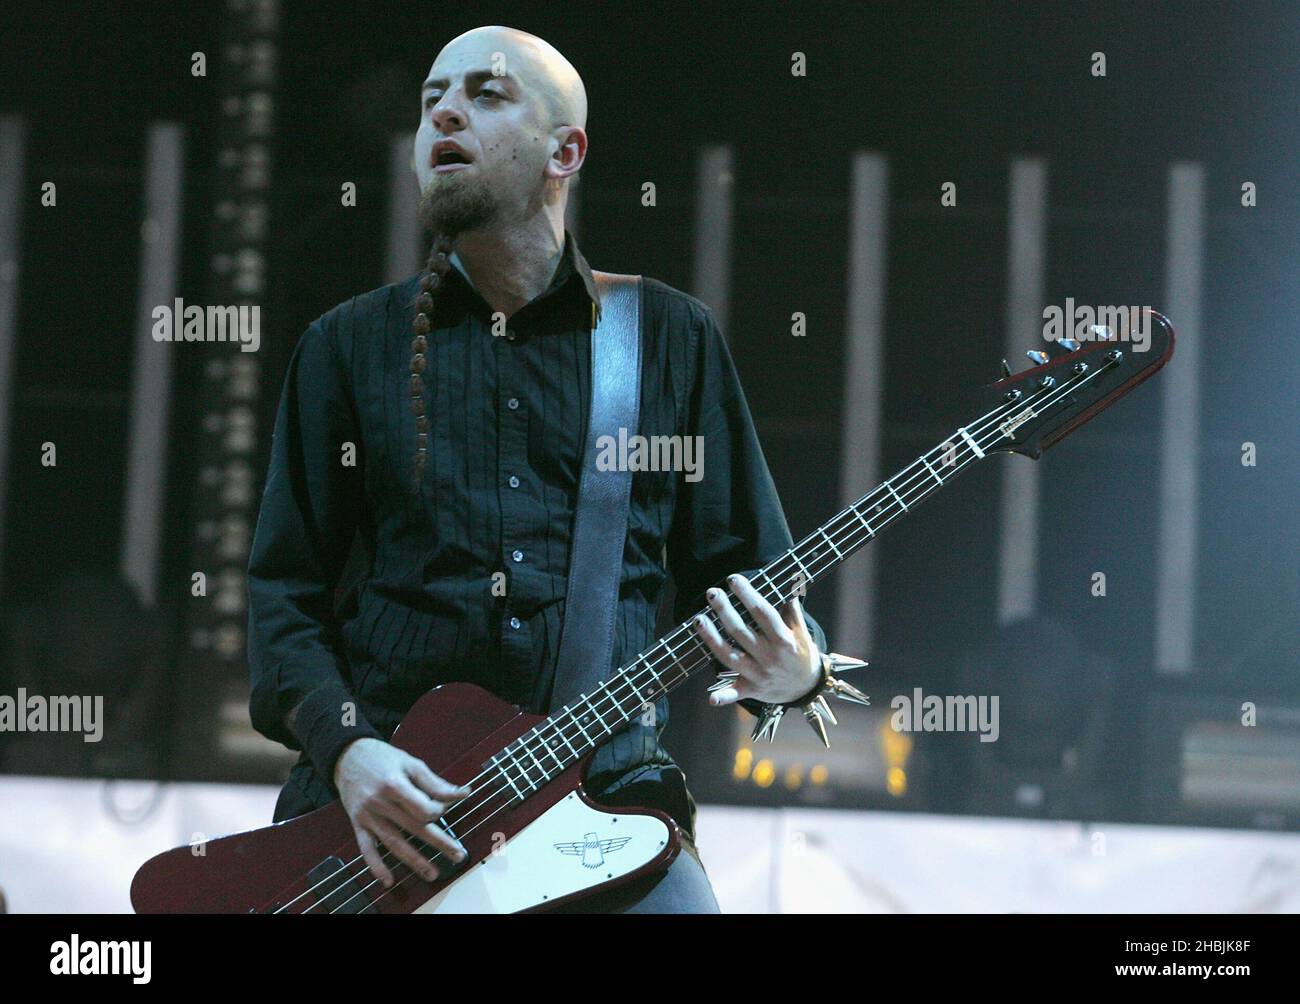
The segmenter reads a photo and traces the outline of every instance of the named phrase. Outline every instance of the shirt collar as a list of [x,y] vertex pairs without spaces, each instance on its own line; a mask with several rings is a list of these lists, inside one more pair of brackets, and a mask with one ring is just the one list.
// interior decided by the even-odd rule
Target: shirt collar
[[[591,268],[580,250],[572,233],[565,229],[565,245],[559,263],[548,287],[538,300],[550,297],[575,280],[580,282],[584,296],[582,303],[584,309],[594,303],[596,319],[600,316],[600,301]],[[470,280],[458,254],[453,250],[449,260],[465,286],[481,297]]]

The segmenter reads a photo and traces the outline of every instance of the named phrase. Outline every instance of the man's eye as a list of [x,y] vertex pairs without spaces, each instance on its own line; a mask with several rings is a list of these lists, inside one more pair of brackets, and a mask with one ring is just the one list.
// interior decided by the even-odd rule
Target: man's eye
[[498,100],[504,96],[497,92],[486,90],[480,91],[480,96]]

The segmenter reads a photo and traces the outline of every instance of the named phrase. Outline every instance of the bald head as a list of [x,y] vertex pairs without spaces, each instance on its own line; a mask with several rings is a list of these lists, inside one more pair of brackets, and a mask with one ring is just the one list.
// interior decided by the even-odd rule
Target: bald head
[[474,57],[520,79],[526,91],[536,102],[540,125],[547,130],[567,124],[585,129],[587,114],[587,98],[581,77],[569,61],[548,42],[534,35],[510,27],[493,25],[474,28],[460,35],[443,47],[434,66],[448,57]]
[[422,191],[421,216],[430,231],[452,234],[544,221],[545,230],[561,232],[569,185],[581,168],[587,151],[585,88],[575,68],[549,43],[525,32],[502,26],[485,26],[468,31],[449,42],[438,54],[421,89],[421,120],[413,148],[413,165]]

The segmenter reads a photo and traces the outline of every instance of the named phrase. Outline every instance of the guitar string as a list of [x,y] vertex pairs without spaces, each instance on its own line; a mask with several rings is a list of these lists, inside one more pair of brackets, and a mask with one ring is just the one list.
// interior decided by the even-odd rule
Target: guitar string
[[[782,570],[781,575],[802,572],[810,582],[840,560],[840,547],[852,550],[868,540],[910,508],[896,492],[900,491],[913,503],[935,489],[927,482],[919,491],[913,489],[917,480],[925,481],[928,475],[942,485],[947,481],[939,477],[929,463],[932,454],[940,453],[950,458],[961,452],[950,440],[931,449],[852,505],[837,514],[772,563],[773,567],[793,560],[793,565]],[[681,675],[666,687],[655,671],[656,666],[642,656],[632,662],[630,668],[598,686],[606,691],[599,700],[611,699],[611,710],[622,711],[623,698],[614,696],[625,686],[629,687],[633,696],[639,698],[638,708],[645,705],[635,681],[642,672],[648,672],[654,684],[660,687],[660,697],[713,658],[690,626],[693,617],[658,642],[654,648],[667,648],[668,668],[677,667]],[[537,746],[528,746],[531,741],[542,738],[549,727],[563,738],[562,721],[565,714],[586,734],[572,705],[515,739],[504,751],[517,767],[520,754],[527,753],[542,772],[542,783],[534,782],[527,772],[532,768],[522,767],[522,777],[534,791],[552,779],[535,755],[538,750],[545,752],[564,770],[580,760],[589,750],[579,754],[566,737],[564,742],[575,754],[572,764],[563,762],[547,744],[545,739]],[[990,425],[995,425],[1007,413],[1034,403],[1041,407],[1046,407],[1073,392],[1116,364],[1110,361],[1087,376],[1067,381],[1054,391],[1044,388],[1022,400],[1005,403],[964,427],[968,435],[983,436]],[[465,800],[482,792],[475,791],[453,805],[463,810],[454,820],[448,819],[447,826],[457,825],[490,804],[492,800],[514,786],[507,772],[498,765],[493,766],[507,779],[507,784],[496,789],[473,804],[466,804]],[[878,494],[893,495],[897,501],[889,501],[885,510],[888,514],[873,527],[858,510]],[[812,541],[820,533],[829,545],[831,556],[823,552],[809,559],[809,563],[818,567],[812,572],[794,557],[804,543]],[[629,715],[612,730],[605,723],[596,703],[585,695],[575,705],[585,702],[590,706],[583,713],[592,713],[610,735],[626,724]],[[359,856],[289,902],[282,910],[312,892],[321,885],[344,872],[363,858]],[[967,445],[968,454],[957,465],[948,460],[940,463],[940,468],[951,468],[951,477],[979,455]],[[376,903],[417,873],[398,860],[396,867],[407,868],[410,873],[370,902]],[[512,803],[508,800],[463,833],[467,836]],[[326,899],[344,885],[365,873],[364,866],[360,873],[352,873],[321,899]],[[765,589],[771,589],[777,574],[765,568],[760,574],[768,581]],[[331,912],[336,912],[362,892],[369,890],[379,880],[376,879]],[[684,632],[688,637],[681,651],[675,649],[674,640]],[[685,660],[699,654],[703,650],[706,658],[697,660],[682,670]],[[472,784],[495,771],[486,769],[468,783]],[[1007,434],[1003,433],[993,437],[983,446],[991,446]],[[846,518],[851,521],[846,535],[844,527],[836,526]],[[646,662],[644,669],[633,674],[637,662]],[[716,616],[709,607],[704,614],[717,622]],[[856,541],[845,543],[844,536],[858,535]],[[442,856],[443,851],[433,851],[432,862]],[[750,617],[745,609],[741,615],[742,623]],[[593,749],[601,745],[587,737]],[[382,859],[388,864],[391,852],[387,852]],[[877,516],[881,515],[881,504],[875,506]],[[893,483],[900,478],[906,478],[899,486]],[[1039,397],[1046,392],[1048,397],[1040,402]],[[421,840],[425,850],[429,849],[427,842]],[[777,588],[776,592],[778,600],[782,592]],[[611,683],[616,685],[614,690],[608,690]],[[982,422],[973,434],[971,429]],[[657,656],[655,664],[662,660]],[[755,627],[751,622],[746,627]],[[512,753],[512,747],[519,749]]]
[[[914,461],[883,484],[870,492],[855,504],[847,508],[829,520],[818,530],[807,536],[799,544],[789,550],[787,554],[773,563],[784,562],[788,558],[793,558],[794,554],[802,547],[803,543],[813,539],[818,533],[834,527],[832,531],[838,538],[843,532],[843,527],[834,526],[839,523],[847,516],[851,518],[851,529],[860,536],[858,543],[861,543],[861,528],[864,519],[858,511],[864,503],[869,502],[874,496],[888,492],[892,495],[891,489],[895,480],[902,478],[919,467],[925,468],[925,472],[916,469],[914,476],[909,476],[900,486],[905,494],[915,502],[913,486],[918,479],[924,480],[927,474],[935,474],[928,464],[931,455],[937,452],[950,456],[957,452],[951,442],[946,442],[924,453],[921,459]],[[669,650],[669,663],[679,665],[683,662],[685,657],[691,657],[697,655],[704,646],[690,628],[690,621],[680,626],[664,639],[655,647],[661,647],[666,644]],[[976,429],[976,434],[982,436],[988,425],[994,424],[1008,412],[1027,405],[1036,400],[1045,388],[1038,393],[1022,401],[1009,402],[993,410],[966,426],[967,432],[978,423],[985,423]],[[455,804],[463,808],[462,813],[454,820],[457,824],[481,809],[487,807],[492,799],[505,792],[507,788],[514,784],[509,779],[509,775],[502,769],[501,774],[506,777],[508,783],[492,792],[472,805],[465,806],[463,801]],[[877,529],[873,529],[869,522],[864,523],[867,529],[866,539],[870,539],[878,532],[900,515],[902,511],[906,511],[908,507],[896,494],[898,501],[899,511],[890,512],[888,516],[877,524]],[[566,708],[558,715],[536,727],[532,730],[533,738],[539,737],[546,726],[551,725],[560,733],[560,719],[565,712],[581,726],[572,708]],[[522,746],[520,752],[528,752],[540,769],[541,765],[534,754],[534,749],[529,748],[526,744],[530,737],[528,732],[514,740],[505,750],[508,754],[512,747],[518,745]],[[628,673],[622,673],[612,681],[607,681],[601,684],[601,688],[607,688],[609,682],[617,682],[619,690],[625,684],[631,687],[634,696],[639,692]],[[343,872],[348,871],[349,866],[360,861],[362,857],[357,857],[342,868],[319,882],[305,893],[291,901],[289,905],[311,892],[318,886]],[[408,868],[410,873],[371,902],[377,902],[417,873],[402,862],[398,861],[396,867]],[[687,633],[691,644],[689,648],[684,645],[682,653],[678,653],[673,646],[673,640],[684,631]],[[1048,397],[1060,397],[1082,385],[1087,380],[1075,380],[1069,382],[1055,394],[1049,394]],[[978,455],[972,448],[961,463],[954,466],[951,462],[940,463],[944,467],[953,467],[953,475]],[[506,803],[495,810],[468,830],[464,831],[464,836],[473,832],[510,804],[509,798]],[[712,655],[706,652],[706,658],[692,663],[672,686],[684,679],[696,670],[702,662],[711,661]],[[810,573],[808,577],[812,578],[820,574],[839,560],[838,553],[833,560],[823,553],[819,558],[825,561],[825,567],[819,567],[815,573]],[[379,880],[375,879],[365,887],[331,912],[335,912],[344,907],[353,899],[362,892],[368,891]],[[606,729],[612,735],[614,730],[610,730],[593,703],[591,710]],[[350,873],[342,885],[364,874],[365,865],[359,873]],[[773,573],[764,570],[764,576],[769,584],[765,587],[770,589],[774,578]],[[551,750],[547,750],[555,761],[561,764],[562,769],[566,768]],[[621,708],[621,700],[613,699],[613,706],[615,710]],[[646,668],[650,673],[652,677],[656,676],[653,668],[648,662]],[[442,851],[435,851],[431,860],[435,860],[442,855]],[[387,863],[391,852],[387,852],[382,859]],[[575,762],[581,759],[582,754],[578,754],[575,749]],[[532,784],[525,768],[522,775]],[[545,777],[545,769],[543,767],[543,784],[551,779]],[[1052,401],[1039,402],[1039,407],[1044,407]],[[741,619],[748,619],[748,611],[744,611]],[[1004,437],[999,435],[989,442],[994,442]],[[876,505],[876,516],[880,515],[880,506]],[[640,660],[633,660],[632,666],[635,667],[637,661],[644,661],[644,656]],[[421,839],[424,849],[428,849],[428,844]],[[585,696],[579,700],[586,701],[591,704],[590,700]],[[830,544],[830,534],[823,534]],[[604,696],[613,698],[613,692],[609,692]],[[337,888],[323,898],[327,898],[338,890]],[[792,573],[796,570],[792,567],[785,570]],[[566,738],[566,744],[573,750],[573,743],[568,743]],[[483,770],[478,777],[491,772]],[[941,483],[947,483],[940,479],[935,475],[935,479]],[[662,687],[662,682],[656,678],[655,682]],[[889,508],[893,509],[895,503],[889,502]],[[705,615],[713,616],[710,609]],[[664,692],[672,688],[663,686]],[[845,546],[856,547],[857,543]],[[808,571],[804,567],[800,566],[804,572]],[[517,753],[510,758],[516,759]],[[801,565],[796,559],[795,565]],[[471,795],[480,793],[473,791]],[[600,744],[592,743],[593,747]],[[619,728],[625,723],[619,723]],[[832,551],[836,550],[832,544]],[[450,820],[447,825],[452,825]],[[474,778],[470,783],[478,779]],[[312,905],[324,905],[319,903]]]
[[[851,524],[853,531],[861,537],[861,530],[858,524],[862,523],[867,529],[866,539],[871,539],[879,530],[872,528],[869,522],[864,522],[864,519],[857,510],[861,508],[862,504],[869,501],[874,496],[887,491],[894,495],[898,500],[900,511],[906,511],[908,507],[891,489],[893,489],[893,482],[919,467],[926,467],[925,474],[918,470],[915,475],[907,478],[906,482],[901,485],[903,491],[910,499],[914,494],[912,486],[918,478],[924,480],[926,474],[934,475],[936,480],[942,484],[944,480],[937,477],[932,469],[927,463],[931,455],[937,452],[942,452],[950,456],[954,451],[952,442],[946,442],[939,446],[928,451],[924,454],[920,460],[914,461],[897,474],[892,477],[883,485],[873,490],[852,506],[847,508],[835,516],[825,524],[817,531],[815,531],[794,547],[787,553],[786,557],[793,557],[794,553],[799,550],[804,542],[812,539],[820,532],[824,531],[842,521],[843,518],[851,514],[856,518]],[[970,428],[980,422],[986,423],[976,430],[976,435],[983,435],[986,427],[990,424],[995,424],[1006,412],[1014,410],[1017,407],[1023,407],[1036,400],[1045,388],[1041,388],[1040,392],[1023,401],[1010,402],[988,413],[970,424],[965,428],[969,434]],[[673,639],[685,630],[688,634],[692,643],[691,647],[684,652],[686,656],[694,656],[704,647],[688,626],[681,626],[664,639],[661,645],[666,643],[668,647],[670,664],[679,664],[684,660],[681,655],[674,650],[672,643]],[[467,818],[482,808],[486,808],[492,798],[505,792],[507,787],[514,785],[509,780],[509,775],[502,771],[503,776],[507,778],[508,785],[498,789],[476,803],[466,808],[457,819],[457,823]],[[527,751],[534,761],[543,771],[543,784],[552,778],[545,777],[545,768],[541,768],[541,763],[536,758],[534,754],[534,750],[529,748],[526,744],[530,735],[526,733],[522,736],[517,738],[510,746],[521,745],[521,751]],[[1049,394],[1048,398],[1064,396],[1067,393],[1072,392],[1084,383],[1090,377],[1083,380],[1078,380],[1070,381],[1055,394]],[[625,684],[631,687],[632,692],[634,696],[639,696],[635,683],[632,682],[632,678],[626,672],[616,677],[614,682],[618,683],[618,690]],[[464,831],[465,835],[467,835],[480,827],[499,812],[510,804],[509,799],[505,804],[499,807],[491,813],[484,819],[474,825],[471,829]],[[825,554],[820,555],[820,559],[824,559],[827,567],[836,563],[839,559],[838,553],[830,539],[830,534],[822,534],[831,545],[831,550],[836,553],[836,558],[832,560]],[[532,731],[535,737],[540,736],[545,726],[554,725],[559,732],[559,716],[556,716],[556,720],[551,720],[536,727]],[[711,654],[706,654],[706,658],[690,665],[684,672],[680,679],[684,679],[696,670],[702,662],[710,661],[712,658]],[[373,902],[377,902],[400,885],[404,883],[406,879],[416,874],[414,870],[410,870],[410,874],[396,883],[388,890],[378,896]],[[954,474],[963,467],[970,463],[972,459],[978,455],[974,449],[971,449],[969,456],[966,456],[960,464],[955,466],[953,470]],[[891,512],[885,520],[880,521],[876,526],[880,529],[882,529],[900,515],[900,512]],[[604,721],[599,712],[595,710],[596,705],[592,704],[592,710],[598,719],[611,735],[616,730],[610,730]],[[768,582],[767,588],[771,588],[773,578],[773,574],[764,570],[764,576]],[[819,567],[817,572],[809,574],[809,578],[813,578],[825,571],[825,567]],[[832,532],[838,537],[843,533],[843,527],[835,527]],[[613,707],[617,709],[621,708],[621,701],[615,698],[613,702]],[[577,723],[577,717],[572,710],[566,708],[565,710]],[[563,770],[565,767],[558,758],[555,757],[554,752],[547,750],[553,758],[560,764]],[[367,885],[361,892],[368,891],[378,880],[376,879]],[[533,783],[526,770],[523,771],[523,776],[530,784]],[[340,905],[339,909],[347,905],[358,894],[354,894],[348,901]],[[358,874],[350,874],[348,879],[343,880],[346,882],[358,877]],[[656,676],[652,667],[647,663],[647,668],[652,676]],[[435,851],[433,857],[434,860],[441,856],[442,851]],[[1039,407],[1044,407],[1049,403],[1055,403],[1050,401],[1039,402]],[[578,754],[575,749],[575,762],[581,759],[582,754]],[[940,465],[948,467],[954,467],[949,461]],[[876,505],[876,516],[880,515],[880,506]],[[1000,435],[995,437],[991,442],[995,442],[1003,437]],[[398,867],[407,867],[400,860],[397,864]],[[347,865],[345,868],[335,872],[334,875],[340,874],[339,872],[347,870]],[[590,705],[591,701],[585,695],[581,700],[587,700]],[[662,687],[662,682],[656,678],[655,682]],[[604,695],[612,698],[614,691]],[[360,858],[354,858],[350,864],[356,863]],[[607,687],[609,681],[600,685],[604,688]],[[420,841],[427,849],[428,845],[424,841]],[[664,687],[664,693],[672,687]],[[510,752],[511,747],[507,747],[505,752]],[[389,854],[386,854],[383,860],[387,860]],[[592,743],[593,747],[599,745],[599,743]],[[791,568],[787,570],[793,572],[795,568]],[[631,665],[635,667],[637,659]],[[572,743],[566,743],[573,749]],[[894,503],[890,503],[890,508],[893,508]],[[776,561],[784,561],[784,557]],[[856,547],[856,544],[846,546]],[[541,786],[533,784],[535,788]],[[801,567],[806,573],[806,568]],[[746,610],[745,617],[749,614]],[[620,728],[624,723],[619,723]],[[364,874],[364,865],[363,870],[360,874]],[[644,661],[644,657],[641,657],[641,661]],[[478,792],[474,792],[471,794],[478,794]],[[674,682],[674,685],[681,680]],[[708,611],[710,616],[712,611]],[[581,729],[580,722],[578,727]],[[688,620],[687,625],[691,623]],[[318,886],[323,883],[317,883]],[[512,756],[512,760],[516,757]],[[590,743],[590,736],[588,740]]]
[[[1040,407],[1044,407],[1050,403],[1054,403],[1051,398],[1056,398],[1065,397],[1066,394],[1072,393],[1086,382],[1094,376],[1099,375],[1100,372],[1105,372],[1105,369],[1109,369],[1114,363],[1112,363],[1101,369],[1092,375],[1082,380],[1076,380],[1070,381],[1059,391],[1055,394],[1048,394],[1048,401],[1040,402]],[[854,515],[859,516],[859,521],[866,525],[867,531],[867,540],[875,536],[876,529],[872,529],[870,523],[866,522],[857,511],[861,506],[861,502],[855,504],[850,509],[846,510],[833,518],[823,525],[823,530],[839,522],[847,514],[852,511]],[[922,460],[918,460],[910,464],[902,471],[890,479],[888,481],[883,487],[888,490],[893,488],[893,481],[918,467],[918,465],[927,467],[927,472],[936,477],[935,480],[940,482],[940,484],[945,484],[944,480],[937,476],[933,469],[929,467],[927,463],[922,463]],[[832,551],[835,551],[836,555],[835,561],[828,559],[826,554],[821,554],[816,558],[814,559],[814,563],[817,561],[822,561],[822,559],[826,559],[826,566],[828,567],[837,562],[841,557],[841,556],[829,538],[829,535],[822,535],[827,538],[828,545],[831,544]],[[905,494],[906,494],[915,501],[913,497],[914,493],[910,491],[912,486],[917,478],[924,479],[924,475],[917,470],[917,476],[911,477],[906,483],[904,490]],[[511,804],[507,800],[506,805],[499,806],[499,807],[495,812],[491,813],[482,821],[473,826],[471,830],[465,831],[467,835],[486,823],[488,818],[489,819]],[[1013,410],[1015,406],[1021,406],[1022,402],[1010,402],[1012,408],[999,408],[993,412],[989,412],[989,415],[995,415],[991,421],[991,423],[996,423],[998,417],[996,412],[1000,411],[1003,412]],[[486,808],[487,802],[488,801],[484,800],[475,805],[459,818],[466,818],[481,808]],[[636,685],[629,680],[616,680],[619,685],[616,689],[621,689],[622,683],[627,683],[632,690],[633,696],[640,698],[640,693],[638,693]],[[688,667],[682,675],[680,679],[685,679],[701,665],[701,661],[696,661],[692,666]],[[964,467],[971,462],[972,456],[978,455],[974,449],[972,449],[970,456],[966,456],[953,472],[956,473],[957,469]],[[893,522],[893,519],[896,519],[900,512],[892,512],[892,514],[888,516],[888,518],[879,523],[879,528],[883,529],[889,523]],[[532,755],[532,750],[528,750],[529,756],[533,756],[533,760],[543,772],[543,778],[542,783],[544,784],[550,780],[552,780],[545,775],[545,769],[541,766],[541,762],[537,761],[537,757]],[[944,450],[944,444],[923,454],[923,460],[928,460],[931,454],[936,453],[936,450]],[[692,639],[695,643],[694,648],[688,653],[691,655],[697,654],[700,647],[701,649],[701,644],[698,644],[698,639],[694,639],[693,635]],[[910,508],[906,506],[906,503],[902,502],[902,498],[897,495],[894,495],[900,503],[902,511],[905,511]],[[985,443],[985,445],[991,445],[992,442],[995,442],[1010,434],[1005,432],[1000,436],[993,437],[991,443]],[[872,492],[867,494],[865,498],[862,499],[863,502],[868,501],[873,495],[878,494],[879,490],[872,490]],[[399,880],[393,888],[395,888],[407,881],[405,880],[415,873],[411,872],[407,877]],[[597,713],[598,720],[601,720],[602,726],[606,727],[606,730],[612,734],[615,730],[610,730],[609,726],[604,726],[604,719]],[[516,740],[516,743],[523,744],[529,733],[525,733],[525,735]],[[1027,404],[1034,401],[1040,394],[1036,394],[1022,403]],[[822,572],[827,570],[823,567],[819,567],[815,574],[809,576],[811,577],[822,574]],[[547,723],[542,723],[542,726],[533,729],[539,735],[541,735],[542,728],[546,726]],[[771,588],[772,578],[771,574],[764,574],[768,581],[768,588]],[[669,643],[669,654],[673,656],[673,661],[677,661],[675,652],[672,652],[671,645]],[[836,528],[833,532],[838,538],[841,534],[842,528]],[[615,700],[614,705],[616,710],[621,708],[621,701]],[[711,661],[711,654],[706,653],[706,657],[703,662]],[[805,540],[811,540],[819,531],[815,531],[813,535],[809,535]],[[386,896],[388,892],[386,892],[377,897],[376,902]],[[788,554],[793,555],[793,551],[799,550],[797,547],[789,550]],[[529,783],[532,783],[532,779],[528,778],[528,774],[524,770],[524,777],[529,779]],[[582,755],[575,752],[576,760],[580,760],[581,756]],[[857,532],[861,535],[861,531],[854,525],[854,531]],[[655,682],[662,686],[662,682],[656,678]],[[983,428],[978,430],[978,434],[983,434]],[[670,684],[668,688],[664,688],[664,692],[667,692],[667,689],[672,689]],[[374,882],[371,882],[367,888],[373,887]],[[875,515],[879,515],[879,506],[875,508],[878,509]],[[929,490],[934,490],[931,488],[921,494],[927,494]],[[673,636],[680,632],[680,627],[678,632],[673,632]],[[498,793],[503,792],[504,788],[498,790]],[[631,664],[636,667],[636,660]],[[952,464],[944,464],[944,466],[952,466]],[[551,753],[552,758],[555,758],[554,753]],[[982,419],[975,421],[982,421],[984,416],[982,416]],[[645,661],[645,657],[642,657],[642,661]],[[558,757],[555,761],[559,763]],[[607,694],[607,696],[612,696],[612,694]],[[435,853],[435,857],[437,857],[438,853]],[[562,770],[565,765],[562,764]],[[647,663],[647,667],[649,667],[649,663]],[[653,674],[653,670],[651,670],[651,674]],[[572,744],[568,744],[570,745],[572,750]],[[676,685],[676,682],[671,685]],[[966,428],[969,430],[970,426]],[[671,639],[672,635],[668,637]],[[604,687],[605,683],[601,685]],[[975,423],[971,423],[973,426]],[[948,454],[948,451],[944,452]],[[593,745],[599,745],[598,743]],[[535,787],[541,787],[540,785]]]

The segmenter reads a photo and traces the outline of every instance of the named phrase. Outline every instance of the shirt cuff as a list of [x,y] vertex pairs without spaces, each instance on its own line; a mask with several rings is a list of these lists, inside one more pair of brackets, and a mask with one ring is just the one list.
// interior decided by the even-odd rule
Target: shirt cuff
[[382,735],[361,715],[355,697],[343,686],[327,686],[311,693],[301,702],[293,719],[293,732],[322,778],[331,790],[335,791],[333,779],[335,765],[344,748],[350,743],[361,738],[383,739]]

